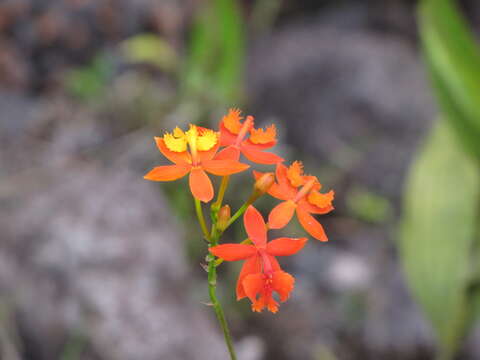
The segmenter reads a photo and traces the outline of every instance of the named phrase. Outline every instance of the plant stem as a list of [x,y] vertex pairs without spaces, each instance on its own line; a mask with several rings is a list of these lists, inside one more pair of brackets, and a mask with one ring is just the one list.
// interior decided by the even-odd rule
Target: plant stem
[[198,199],[194,198],[196,212],[199,223],[203,233],[205,239],[210,242],[210,237],[206,223],[200,201]]
[[222,179],[217,197],[217,199],[213,205],[211,206],[213,207],[218,209],[219,210],[221,208],[223,201],[224,196],[229,183],[230,176],[223,176]]
[[234,215],[232,215],[225,228],[224,231],[244,213],[248,207],[249,206],[255,202],[261,194],[258,194],[258,193],[254,191],[247,201],[240,207]]
[[[219,302],[216,295],[216,285],[217,281],[216,264],[215,258],[212,254],[210,256],[208,267],[208,281],[209,293],[210,299],[219,323],[222,329],[224,337],[230,356],[231,360],[235,360],[237,359],[233,345],[233,343],[221,304]],[[210,247],[218,245],[218,240],[220,236],[215,230],[211,238]]]

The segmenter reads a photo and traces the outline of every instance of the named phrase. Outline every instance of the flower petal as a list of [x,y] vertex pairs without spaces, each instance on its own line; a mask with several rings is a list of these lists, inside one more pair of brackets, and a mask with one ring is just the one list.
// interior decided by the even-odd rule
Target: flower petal
[[322,208],[316,206],[311,204],[306,200],[303,198],[298,201],[298,207],[300,207],[306,211],[310,213],[317,214],[326,214],[332,211],[334,208],[332,205]]
[[276,169],[276,174],[277,182],[279,187],[279,191],[285,193],[288,198],[293,199],[297,193],[298,191],[296,188],[291,185],[289,180],[287,176],[287,172],[288,168],[284,165],[280,163],[278,163]]
[[282,271],[277,271],[273,273],[272,284],[273,290],[277,292],[280,296],[280,300],[283,302],[288,299],[290,294],[294,287],[295,280],[293,276],[286,272]]
[[266,165],[276,164],[284,161],[284,159],[272,153],[262,151],[249,147],[241,146],[241,150],[244,156],[249,160],[256,163],[261,164],[268,164]]
[[168,149],[162,137],[154,137],[158,149],[166,158],[174,163],[178,164],[191,163],[191,158],[190,154],[186,151],[182,152],[175,152]]
[[240,272],[237,282],[236,289],[237,301],[245,297],[246,297],[245,291],[243,287],[243,281],[246,276],[256,273],[260,273],[262,269],[261,262],[261,258],[258,256],[252,256],[245,261]]
[[240,150],[236,147],[232,145],[228,146],[220,151],[215,157],[215,160],[226,160],[226,159],[238,161],[240,157]]
[[321,241],[329,241],[322,226],[317,220],[301,207],[297,207],[296,211],[298,220],[304,229],[313,237]]
[[267,239],[267,231],[265,222],[262,215],[260,213],[253,205],[250,205],[245,212],[244,217],[244,225],[247,233],[250,238],[257,248],[265,248]]
[[144,176],[144,179],[154,181],[173,181],[183,177],[191,170],[191,166],[186,164],[178,164],[180,165],[175,165],[159,166],[154,168]]
[[[280,200],[286,200],[293,199],[293,197],[288,197],[288,193],[282,192],[280,186],[276,183],[274,183],[269,189],[267,193],[273,197],[274,197]],[[252,172],[254,176],[255,180],[258,180],[264,173],[253,170]]]
[[215,175],[221,176],[225,176],[241,172],[249,168],[251,166],[232,160],[210,160],[202,162],[202,166],[206,171]]
[[285,227],[290,221],[297,205],[291,199],[286,201],[282,202],[272,209],[269,215],[268,224],[269,228],[275,229],[279,229]]
[[264,274],[260,273],[255,273],[257,274],[252,274],[248,275],[244,278],[242,284],[246,295],[254,304],[258,293],[261,293],[264,288],[265,283]]
[[194,197],[203,202],[208,202],[214,197],[214,192],[212,184],[207,174],[202,169],[196,168],[191,170],[189,179],[189,183],[191,191]]
[[219,143],[215,144],[210,150],[204,151],[198,151],[198,156],[201,162],[210,160],[214,158],[217,152],[219,147]]
[[267,252],[267,257],[269,258],[272,268],[273,271],[277,271],[281,270],[281,268],[276,258],[272,255],[269,255]]
[[284,237],[282,238],[278,238],[271,241],[267,244],[267,251],[270,255],[277,256],[287,256],[295,254],[303,248],[308,239],[306,238],[290,238]]
[[229,261],[234,261],[243,260],[256,255],[257,251],[255,247],[251,245],[239,244],[222,244],[209,248],[209,251],[216,256],[224,260]]
[[225,126],[222,121],[220,124],[220,145],[223,146],[227,146],[231,145],[235,143],[237,139],[237,135],[230,132]]

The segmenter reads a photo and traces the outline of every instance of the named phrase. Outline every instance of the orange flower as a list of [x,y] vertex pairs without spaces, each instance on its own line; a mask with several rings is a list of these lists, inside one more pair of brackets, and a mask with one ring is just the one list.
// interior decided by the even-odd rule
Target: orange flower
[[[274,208],[269,214],[268,225],[270,229],[280,229],[287,225],[295,212],[300,223],[305,230],[313,237],[321,241],[329,241],[322,226],[311,214],[325,214],[333,210],[332,202],[334,198],[334,191],[332,190],[327,193],[319,193],[321,186],[316,177],[312,176],[307,176],[303,174],[303,166],[301,162],[296,161],[288,168],[282,164],[278,164],[276,168],[276,174],[277,182],[271,186],[268,192],[271,196],[283,201]],[[257,179],[263,174],[254,171],[254,175]]]
[[[246,119],[242,124],[242,118],[238,109],[230,109],[228,114],[224,116],[220,124],[220,145],[227,147],[217,154],[217,159],[233,159],[238,161],[241,153],[250,161],[261,164],[275,164],[283,161],[282,158],[272,153],[265,152],[264,150],[273,147],[276,143],[276,129],[273,124],[265,129],[260,128],[258,129],[254,128],[254,118],[248,115]],[[244,140],[248,133],[249,135],[248,139]]]
[[212,184],[206,172],[220,176],[226,176],[246,170],[250,166],[234,160],[228,159],[221,160],[213,159],[218,150],[219,144],[219,134],[212,130],[190,125],[189,130],[185,132],[178,128],[174,129],[173,134],[167,132],[162,138],[155,137],[156,144],[160,152],[175,165],[159,166],[154,168],[144,176],[145,179],[155,181],[172,181],[183,177],[189,173],[189,186],[194,197],[204,202],[208,202],[214,197],[214,192]]
[[252,302],[252,311],[261,312],[265,307],[275,314],[278,310],[278,303],[272,298],[273,292],[277,292],[282,302],[286,301],[294,286],[294,277],[282,270],[275,257],[293,255],[302,249],[308,238],[277,238],[267,243],[267,227],[261,214],[250,204],[244,215],[244,223],[246,231],[253,245],[239,244],[224,244],[212,247],[209,249],[212,254],[226,261],[246,260],[239,275],[236,292],[238,301],[247,296]]

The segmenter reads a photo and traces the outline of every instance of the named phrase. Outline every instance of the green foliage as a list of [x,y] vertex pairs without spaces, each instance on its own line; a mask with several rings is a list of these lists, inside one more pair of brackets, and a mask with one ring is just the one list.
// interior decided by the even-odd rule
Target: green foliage
[[451,0],[428,0],[422,2],[419,8],[419,23],[425,61],[439,102],[439,106],[449,122],[460,137],[463,144],[469,152],[480,158],[480,52],[473,35],[469,30],[466,23]]
[[375,223],[379,223],[387,221],[392,215],[393,211],[390,202],[386,198],[365,189],[355,188],[349,192],[346,199],[348,208],[353,215],[364,221]]
[[439,359],[452,359],[462,338],[469,329],[476,306],[480,302],[474,285],[478,280],[477,262],[475,250],[478,233],[480,182],[479,159],[480,153],[480,53],[472,35],[452,0],[423,0],[419,6],[419,24],[425,62],[443,115],[442,120],[434,130],[425,147],[412,167],[405,198],[400,248],[407,278],[414,297],[418,300],[427,317],[431,321],[439,342]]
[[480,177],[476,164],[463,150],[456,136],[445,123],[440,122],[420,155],[413,165],[406,191],[400,249],[408,281],[414,296],[420,303],[438,336],[442,352],[447,359],[453,354],[458,345],[459,337],[463,335],[464,321],[467,314],[467,288],[469,284],[470,255],[474,241],[475,229],[477,218],[477,201],[479,195]]
[[101,54],[100,54],[95,57],[92,63],[84,67],[70,71],[66,77],[65,84],[68,92],[82,100],[87,101],[97,98],[105,89],[107,82],[111,75],[112,67],[109,59]]
[[169,71],[173,71],[175,68],[178,60],[174,51],[170,45],[163,39],[157,35],[153,34],[141,34],[129,38],[122,43],[121,48],[127,61],[134,63],[144,63],[152,65],[159,68],[160,70]]
[[245,51],[244,47],[245,39],[242,16],[236,0],[212,0],[199,12],[192,33],[190,47],[187,55],[186,66],[183,75],[183,83],[184,91],[190,96],[206,97],[220,102],[227,103],[238,100],[242,90],[242,85]]

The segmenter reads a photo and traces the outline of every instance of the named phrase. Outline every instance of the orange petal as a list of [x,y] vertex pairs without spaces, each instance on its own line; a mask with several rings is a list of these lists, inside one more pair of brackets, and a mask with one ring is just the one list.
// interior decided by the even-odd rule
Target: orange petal
[[284,161],[284,159],[280,157],[275,154],[257,150],[250,147],[241,146],[241,150],[244,156],[249,160],[256,163],[261,164],[265,164],[270,165],[279,163]]
[[[284,192],[277,183],[274,183],[269,189],[267,193],[273,197],[274,197],[280,200],[286,200],[293,199],[295,195],[296,194],[292,192],[290,195],[288,192]],[[258,180],[264,173],[253,170],[252,172],[254,176],[255,180]],[[288,196],[291,195],[291,197]]]
[[321,241],[329,241],[322,226],[317,220],[301,207],[297,207],[296,214],[297,212],[297,217],[300,223],[305,230],[313,237]]
[[272,268],[273,271],[277,271],[281,270],[281,268],[276,258],[272,255],[269,255],[267,252],[267,257],[269,258]]
[[229,261],[234,261],[243,260],[253,256],[258,252],[255,247],[251,245],[239,244],[222,244],[209,248],[209,251],[216,256],[224,260]]
[[277,256],[287,256],[295,254],[303,248],[308,239],[306,238],[289,238],[285,237],[283,238],[278,238],[271,241],[267,244],[267,251],[270,255]]
[[249,168],[251,166],[232,160],[210,160],[202,162],[202,166],[206,171],[215,175],[221,176],[225,176],[241,172]]
[[163,139],[164,138],[158,137],[154,137],[158,149],[166,158],[174,163],[178,164],[191,163],[191,158],[190,154],[186,151],[182,152],[176,152],[172,151],[167,148]]
[[261,292],[264,288],[265,282],[264,275],[261,273],[257,273],[255,274],[251,274],[246,276],[243,280],[242,284],[246,295],[252,302],[253,304],[256,300],[257,294]]
[[223,146],[227,146],[231,145],[235,143],[237,139],[237,135],[230,132],[225,126],[222,121],[220,124],[220,145]]
[[294,283],[295,281],[294,277],[286,272],[282,271],[277,271],[273,273],[272,286],[273,290],[277,292],[280,296],[280,300],[283,302],[287,300],[290,294],[294,287]]
[[267,232],[266,225],[262,216],[258,210],[252,205],[250,205],[245,212],[244,217],[244,225],[247,233],[250,238],[257,248],[263,248],[266,246],[267,236]]
[[171,165],[155,167],[149,172],[144,176],[144,179],[154,181],[172,181],[181,178],[187,174],[190,170],[192,166],[185,164],[180,164],[178,165]]
[[233,160],[238,161],[240,157],[240,150],[236,147],[232,145],[228,146],[220,151],[215,157],[215,160]]
[[208,202],[214,197],[214,192],[212,184],[207,174],[202,169],[196,168],[191,170],[189,179],[189,183],[191,191],[194,197],[203,202]]
[[201,162],[206,161],[213,159],[218,150],[218,149],[220,145],[218,142],[217,144],[213,146],[210,150],[204,151],[198,151],[198,156]]
[[298,207],[300,207],[306,211],[310,213],[317,214],[326,214],[332,211],[334,208],[332,205],[322,208],[316,206],[311,204],[306,200],[303,198],[298,201]]
[[296,204],[291,200],[287,200],[279,204],[270,212],[268,220],[268,224],[269,228],[275,229],[279,229],[285,227],[290,221],[296,208]]
[[246,297],[245,291],[243,287],[243,281],[246,276],[256,273],[260,273],[262,268],[261,263],[261,258],[257,256],[252,256],[245,261],[240,272],[237,282],[236,290],[237,300],[239,300]]
[[276,169],[276,176],[279,187],[279,191],[284,192],[282,193],[288,194],[288,197],[292,199],[295,197],[298,191],[296,188],[291,185],[289,180],[287,176],[287,168],[285,165],[278,163]]

